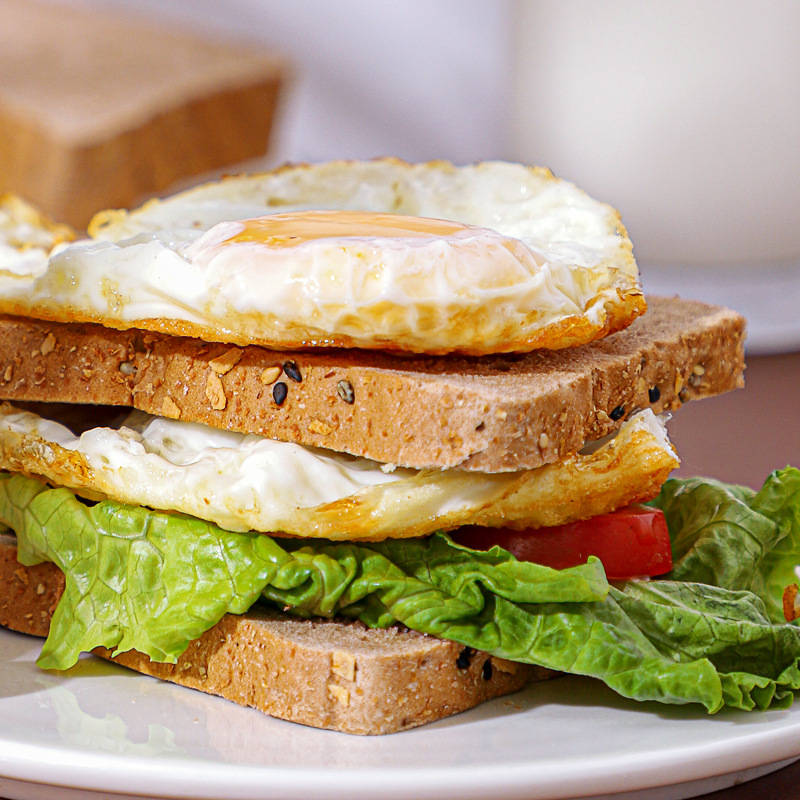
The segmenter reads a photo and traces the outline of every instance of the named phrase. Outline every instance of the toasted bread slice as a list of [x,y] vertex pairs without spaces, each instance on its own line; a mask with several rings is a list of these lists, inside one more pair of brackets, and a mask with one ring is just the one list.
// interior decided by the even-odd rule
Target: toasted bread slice
[[88,324],[63,324],[0,316],[0,399],[131,406],[150,413],[359,455],[388,463],[419,468],[452,467],[485,472],[531,469],[552,462],[615,430],[634,410],[650,407],[657,413],[743,385],[745,320],[733,311],[688,300],[649,298],[650,310],[625,330],[590,345],[571,350],[478,358],[448,357],[405,357],[361,351],[277,352],[253,346],[243,348],[138,331],[118,331]]
[[[466,710],[490,699],[519,690],[528,682],[554,675],[546,669],[510,662],[457,644],[398,627],[382,630],[370,629],[359,622],[320,619],[302,620],[268,609],[258,609],[239,616],[229,614],[188,648],[175,665],[156,663],[134,650],[112,658],[109,650],[98,649],[95,654],[151,676],[219,696],[279,718],[321,728],[362,735],[390,733],[418,726]],[[27,568],[17,563],[15,537],[0,534],[0,624],[15,631],[46,637],[53,612],[64,588],[64,575],[50,562]]]

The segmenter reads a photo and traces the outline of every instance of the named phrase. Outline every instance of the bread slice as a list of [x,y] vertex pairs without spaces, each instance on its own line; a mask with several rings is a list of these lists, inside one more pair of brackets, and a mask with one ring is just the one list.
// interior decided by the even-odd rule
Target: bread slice
[[[411,728],[455,714],[493,698],[519,690],[529,681],[552,676],[549,670],[510,662],[457,644],[398,627],[381,630],[370,629],[359,622],[321,619],[303,620],[261,608],[240,616],[228,615],[188,648],[175,665],[151,662],[148,657],[131,650],[112,659],[110,651],[100,648],[94,653],[145,674],[231,700],[285,720],[353,734],[384,734]],[[46,637],[53,612],[64,588],[64,575],[51,562],[25,568],[16,561],[16,542],[13,536],[0,534],[0,625],[27,634]]]
[[146,412],[351,453],[394,464],[415,467],[452,467],[487,472],[531,469],[555,461],[617,428],[634,411],[651,406],[656,413],[677,407],[688,400],[716,394],[742,386],[744,319],[731,310],[676,298],[648,298],[649,310],[625,330],[580,348],[491,357],[406,357],[365,351],[279,352],[253,346],[239,347],[139,331],[118,331],[91,324],[61,324],[14,317],[0,317],[0,399],[132,406]]

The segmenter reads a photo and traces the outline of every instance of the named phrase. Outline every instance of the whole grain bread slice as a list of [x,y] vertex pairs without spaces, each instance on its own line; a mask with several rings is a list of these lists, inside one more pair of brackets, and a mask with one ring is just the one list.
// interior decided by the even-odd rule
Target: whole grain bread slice
[[[99,647],[95,654],[145,674],[231,700],[279,718],[321,728],[356,734],[384,734],[411,728],[455,714],[493,698],[519,690],[528,682],[554,674],[542,668],[510,662],[457,644],[398,627],[381,630],[370,629],[358,622],[321,619],[303,620],[264,608],[241,615],[228,615],[191,645],[174,665],[151,662],[149,658],[133,650],[112,658],[110,651]],[[64,587],[64,574],[50,562],[26,568],[17,562],[15,537],[0,534],[0,625],[22,633],[46,637],[51,618]]]
[[253,346],[241,347],[138,331],[118,331],[91,324],[61,324],[14,317],[0,317],[0,399],[131,406],[150,413],[346,452],[394,464],[419,468],[453,467],[488,472],[531,469],[557,460],[617,428],[634,411],[651,406],[656,413],[680,406],[683,402],[724,392],[743,385],[745,323],[741,316],[727,309],[679,298],[650,298],[648,311],[625,330],[580,348],[491,357],[406,357],[366,351],[279,352]]

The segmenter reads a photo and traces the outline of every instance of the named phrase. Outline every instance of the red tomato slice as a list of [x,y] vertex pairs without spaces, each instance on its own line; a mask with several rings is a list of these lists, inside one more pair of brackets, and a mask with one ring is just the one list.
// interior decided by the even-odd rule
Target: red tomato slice
[[518,531],[502,528],[495,529],[476,526],[466,526],[449,533],[455,541],[477,550],[486,550],[495,545],[505,548],[519,559],[561,569],[585,563],[591,554],[601,559],[609,579],[624,579],[665,574],[673,567],[669,535],[663,512],[659,509],[634,505],[604,515],[559,526]]

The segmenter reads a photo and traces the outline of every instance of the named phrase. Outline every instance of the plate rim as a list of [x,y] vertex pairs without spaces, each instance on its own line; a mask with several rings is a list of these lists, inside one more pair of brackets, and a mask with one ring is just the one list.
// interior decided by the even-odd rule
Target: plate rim
[[[673,747],[649,752],[622,752],[613,759],[605,755],[588,755],[580,760],[577,772],[573,761],[558,760],[474,765],[470,767],[363,766],[338,769],[327,766],[306,768],[299,779],[297,768],[214,762],[198,763],[196,758],[181,756],[136,756],[85,751],[70,745],[59,747],[21,742],[0,733],[0,775],[12,780],[78,790],[113,793],[120,791],[120,775],[124,775],[127,788],[144,797],[186,797],[187,787],[198,800],[224,797],[233,800],[273,799],[313,794],[319,800],[367,800],[377,794],[390,800],[412,797],[422,800],[468,800],[485,796],[488,788],[497,800],[560,798],[638,792],[701,781],[759,768],[800,757],[800,703],[789,709],[760,712],[781,718],[732,739],[723,737],[686,747]],[[320,734],[341,737],[348,735],[325,730]],[[673,781],[677,764],[681,767],[680,781]],[[42,774],[43,764],[48,768],[45,781]],[[396,735],[414,735],[414,729]],[[0,629],[0,642],[7,631]],[[142,680],[153,680],[144,676],[134,676]],[[569,675],[558,680],[574,680]]]

